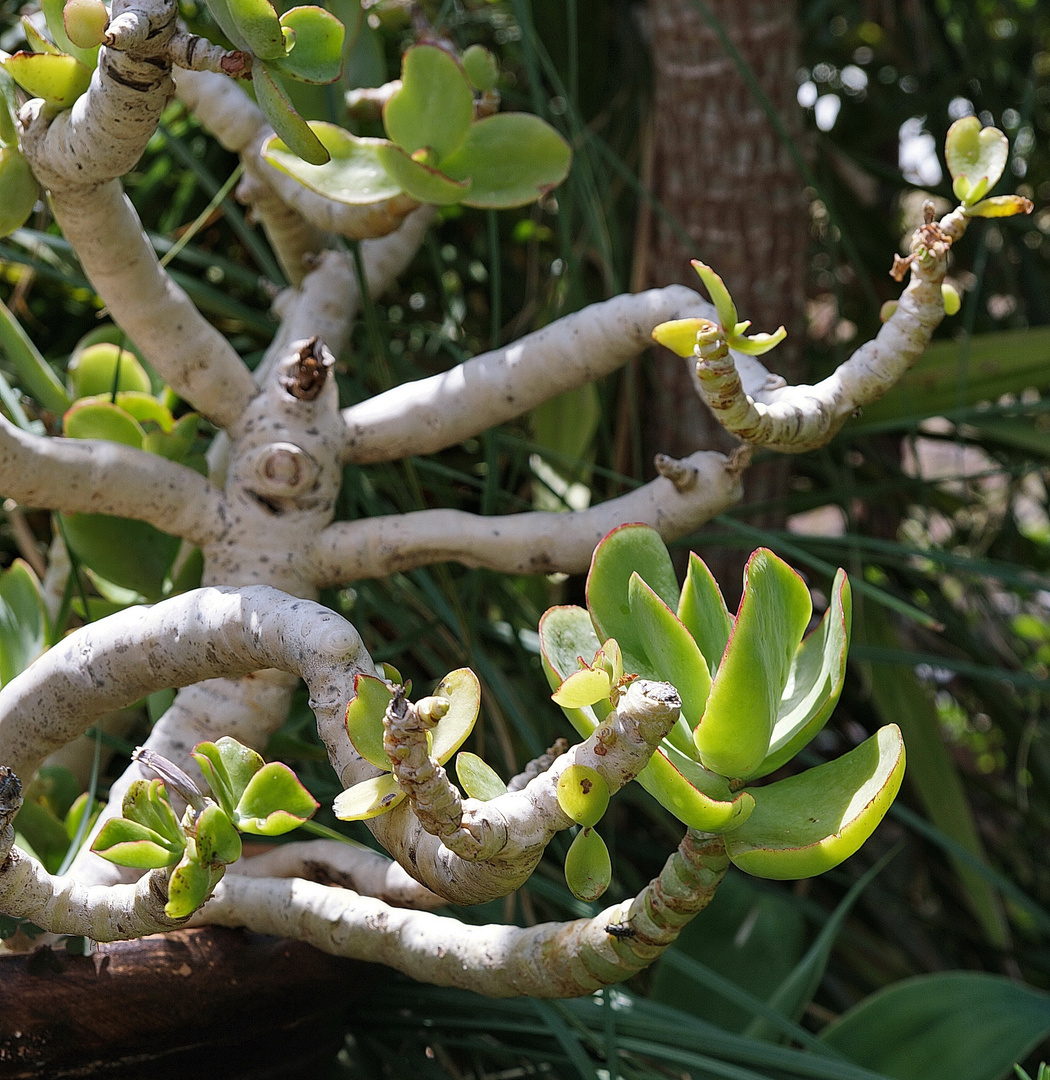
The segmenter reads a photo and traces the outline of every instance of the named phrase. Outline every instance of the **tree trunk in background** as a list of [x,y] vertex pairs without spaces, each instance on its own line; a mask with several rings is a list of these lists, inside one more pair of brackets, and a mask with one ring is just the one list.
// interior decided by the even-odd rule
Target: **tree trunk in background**
[[[678,281],[696,288],[698,281],[688,262],[694,256],[712,264],[729,286],[742,318],[752,319],[754,330],[770,332],[783,323],[790,333],[786,342],[764,359],[791,380],[798,376],[805,339],[804,285],[809,214],[802,176],[758,100],[693,0],[649,0],[654,76],[650,189],[689,234],[688,246],[673,226],[651,212],[638,249],[642,267],[635,284],[664,285]],[[707,0],[707,5],[749,65],[793,141],[803,136],[802,112],[796,101],[798,26],[796,4],[787,0]],[[728,448],[736,444],[714,421],[693,390],[686,364],[661,348],[655,357],[650,416],[661,425],[645,432],[648,460],[657,449],[681,457],[700,447]],[[745,478],[745,501],[758,503],[786,495],[790,460],[779,457],[751,468]],[[743,552],[718,549],[703,554],[727,594],[739,597]],[[783,511],[771,510],[748,516],[755,525],[782,525]]]

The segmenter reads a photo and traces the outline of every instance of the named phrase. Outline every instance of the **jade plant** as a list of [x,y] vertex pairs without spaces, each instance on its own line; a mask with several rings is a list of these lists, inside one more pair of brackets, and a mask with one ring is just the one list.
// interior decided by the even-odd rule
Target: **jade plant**
[[829,607],[817,627],[806,636],[812,613],[809,589],[796,572],[766,548],[755,551],[746,565],[742,599],[735,617],[729,614],[717,585],[699,556],[691,554],[685,583],[679,588],[666,546],[655,529],[638,523],[616,528],[597,546],[587,580],[587,609],[560,606],[547,611],[539,625],[543,663],[557,702],[582,736],[598,729],[614,707],[623,682],[640,676],[673,683],[682,698],[681,716],[636,779],[666,808],[691,829],[723,836],[729,860],[747,872],[767,878],[801,878],[823,873],[854,853],[873,831],[897,793],[904,772],[904,747],[899,729],[891,724],[839,759],[758,787],[756,782],[788,764],[824,727],[842,691],[850,635],[851,597],[847,576],[840,569],[833,582]]
[[[532,120],[494,115],[496,69],[482,52],[454,56],[425,32],[405,56],[402,77],[370,92],[385,109],[386,140],[360,146],[298,116],[280,94],[279,78],[333,74],[338,34],[326,15],[305,7],[278,17],[266,0],[232,0],[210,9],[228,41],[215,46],[181,30],[175,0],[114,0],[106,20],[79,1],[66,26],[50,0],[45,9],[54,50],[37,34],[32,61],[6,62],[32,100],[2,86],[0,179],[16,176],[20,214],[30,199],[22,158],[45,197],[38,214],[62,235],[119,332],[107,355],[80,349],[68,391],[58,376],[69,356],[44,357],[3,308],[0,337],[20,394],[0,380],[0,494],[12,523],[25,507],[57,513],[48,549],[0,580],[0,915],[102,942],[171,930],[199,900],[194,921],[296,937],[334,953],[385,962],[419,979],[494,994],[579,995],[628,977],[654,960],[709,901],[730,863],[771,876],[813,872],[844,856],[864,837],[900,776],[899,739],[891,729],[834,763],[764,783],[826,719],[840,687],[848,630],[848,586],[837,580],[822,627],[803,640],[809,601],[796,577],[765,552],[751,562],[746,603],[733,621],[698,562],[681,592],[650,532],[626,527],[603,544],[590,579],[589,608],[545,618],[543,648],[580,739],[529,762],[505,782],[472,750],[455,758],[461,792],[444,771],[479,712],[478,680],[461,668],[415,703],[399,675],[375,664],[355,626],[316,600],[355,582],[450,560],[515,575],[586,572],[599,539],[626,522],[649,522],[666,541],[689,534],[738,500],[747,456],[699,448],[680,461],[658,458],[659,477],[631,493],[576,512],[479,515],[438,508],[337,521],[345,475],[453,447],[612,372],[647,347],[657,326],[706,319],[676,340],[716,416],[746,443],[795,454],[826,443],[855,409],[883,394],[919,358],[945,311],[941,288],[950,252],[998,179],[990,135],[956,154],[970,185],[961,208],[918,229],[902,266],[910,281],[879,334],[816,387],[782,386],[752,355],[737,369],[734,354],[762,347],[709,277],[715,306],[683,285],[611,298],[433,375],[341,402],[334,365],[367,362],[349,348],[361,304],[398,280],[426,239],[434,202],[489,208],[542,198],[570,164],[565,143]],[[181,105],[244,166],[240,190],[271,244],[277,332],[252,370],[230,337],[206,318],[160,260],[122,183],[157,131],[174,89]],[[554,836],[579,826],[568,869],[581,894],[597,895],[610,875],[597,834],[608,797],[637,777],[684,823],[684,836],[652,883],[578,922],[482,928],[414,909],[506,898],[528,880]],[[319,736],[342,789],[337,812],[362,821],[394,863],[350,845],[293,841],[215,879],[236,845],[229,829],[266,819],[276,807],[253,802],[259,775],[222,751],[224,735],[259,753],[287,719],[300,678],[306,681]],[[109,711],[171,688],[179,693],[152,726],[142,755],[114,780],[97,826],[61,884],[16,838],[22,786]],[[116,582],[81,544],[87,574],[71,575],[62,530],[78,514],[151,526],[181,550],[148,589]],[[147,764],[165,758],[213,792],[173,826]],[[134,883],[98,853],[100,836],[140,847],[165,862]],[[68,600],[86,580],[91,600],[127,606],[65,632]],[[196,867],[177,920],[166,912],[168,879],[185,856]],[[195,550],[203,587],[179,576]],[[128,820],[161,839],[115,824],[130,791]],[[252,70],[255,100],[232,78]],[[66,72],[36,85],[29,74]]]

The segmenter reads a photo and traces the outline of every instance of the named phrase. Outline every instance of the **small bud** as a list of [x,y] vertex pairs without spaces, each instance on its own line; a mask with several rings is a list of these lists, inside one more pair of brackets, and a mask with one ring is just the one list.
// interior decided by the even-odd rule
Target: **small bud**
[[79,48],[90,49],[102,44],[109,22],[109,16],[103,0],[67,0],[63,12],[63,21],[67,35],[72,43]]
[[415,707],[421,718],[427,723],[435,724],[448,714],[450,706],[449,700],[441,697],[426,697],[417,702]]

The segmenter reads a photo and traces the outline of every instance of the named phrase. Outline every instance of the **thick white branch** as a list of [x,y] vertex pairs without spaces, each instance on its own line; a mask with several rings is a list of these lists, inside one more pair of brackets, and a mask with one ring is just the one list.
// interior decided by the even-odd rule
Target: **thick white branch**
[[316,570],[319,587],[339,585],[362,578],[376,577],[442,561],[456,561],[471,567],[481,566],[508,573],[585,572],[597,542],[613,528],[625,522],[648,522],[669,540],[682,536],[740,500],[740,477],[721,453],[700,451],[683,460],[682,489],[663,476],[632,492],[583,511],[560,513],[536,511],[504,516],[479,516],[455,510],[432,510],[331,524],[316,537],[309,556]]
[[261,156],[262,143],[272,132],[259,109],[240,88],[227,79],[209,72],[187,72],[180,69],[176,74],[179,98],[193,111],[208,130],[228,149],[240,154],[247,170],[273,189],[285,203],[317,229],[355,239],[385,236],[397,228],[406,215],[419,205],[415,200],[403,195],[376,203],[358,206],[335,202],[307,189],[291,177],[270,166]]
[[[124,195],[118,180],[95,187],[51,187],[51,203],[56,221],[75,250],[86,273],[115,320],[141,350],[160,376],[201,414],[223,428],[234,424],[257,390],[251,375],[232,346],[197,310],[183,289],[161,268],[132,205]],[[36,172],[36,159],[30,159]]]
[[341,723],[342,712],[353,693],[354,674],[375,671],[354,627],[335,613],[311,601],[294,598],[271,588],[258,586],[241,589],[211,588],[190,591],[150,607],[132,608],[83,627],[67,637],[0,690],[0,762],[11,767],[20,777],[31,778],[43,758],[81,733],[103,712],[127,705],[158,689],[183,686],[205,679],[275,668],[304,677],[311,689],[312,705],[319,714],[331,713]]
[[160,457],[119,444],[104,441],[48,438],[25,433],[0,416],[0,492],[24,505],[67,512],[99,513],[142,520],[198,546],[212,541],[221,530],[222,494],[196,471]]
[[958,210],[941,221],[919,228],[912,248],[922,254],[914,258],[910,280],[895,310],[874,339],[861,346],[832,375],[815,385],[783,386],[755,374],[758,366],[752,360],[746,373],[723,346],[699,346],[695,380],[698,391],[721,424],[733,434],[751,444],[786,453],[801,453],[825,445],[857,410],[883,396],[921,357],[945,313],[941,292],[950,244],[964,234],[967,218]]
[[425,910],[443,906],[446,901],[417,882],[397,863],[370,849],[333,840],[319,839],[301,842],[283,843],[261,854],[241,859],[226,872],[254,878],[286,878],[297,877],[327,885],[334,885],[379,899],[395,907]]
[[651,963],[675,940],[683,927],[709,902],[729,865],[721,840],[688,834],[661,872],[634,900],[609,907],[596,917],[564,923],[546,923],[527,928],[500,925],[476,926],[426,913],[393,908],[378,900],[300,880],[247,879],[230,873],[219,885],[212,900],[193,918],[196,923],[238,926],[304,940],[329,953],[387,964],[419,980],[476,991],[489,996],[574,997],[623,980]]
[[520,415],[548,399],[606,375],[651,344],[651,330],[661,322],[693,315],[710,316],[714,309],[685,286],[670,286],[637,294],[626,294],[585,308],[523,338],[509,346],[486,353],[438,375],[402,385],[344,410],[347,431],[346,460],[358,463],[385,461],[435,452]]

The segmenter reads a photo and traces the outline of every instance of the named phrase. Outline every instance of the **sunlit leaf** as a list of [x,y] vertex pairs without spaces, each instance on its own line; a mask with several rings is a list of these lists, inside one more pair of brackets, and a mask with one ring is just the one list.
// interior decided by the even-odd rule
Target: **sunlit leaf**
[[683,358],[693,357],[697,342],[697,334],[715,326],[709,319],[689,318],[661,323],[653,329],[651,336],[661,345]]
[[213,867],[233,863],[240,858],[242,851],[242,843],[239,835],[230,819],[219,806],[212,804],[205,808],[196,820],[195,843],[199,859],[205,867]]
[[365,780],[342,792],[335,799],[333,809],[336,817],[341,820],[367,820],[393,809],[405,798],[405,794],[391,773],[382,775]]
[[448,699],[449,710],[434,728],[431,755],[441,764],[446,763],[466,739],[475,725],[480,710],[481,688],[478,678],[470,668],[460,668],[445,676],[434,691],[433,697]]
[[552,696],[552,700],[561,707],[568,709],[576,709],[594,704],[609,698],[613,685],[608,672],[587,667],[573,673],[559,686]]
[[308,126],[330,156],[330,161],[317,165],[304,161],[277,136],[271,136],[263,145],[263,155],[270,164],[291,176],[307,187],[336,201],[352,205],[365,205],[390,199],[401,194],[401,188],[388,174],[380,159],[378,147],[389,145],[383,140],[357,137],[336,125],[313,120]]
[[188,917],[202,905],[214,884],[213,873],[201,864],[192,845],[187,845],[187,849],[169,881],[167,902],[164,909],[169,918],[178,919]]
[[392,768],[391,761],[383,746],[385,712],[394,694],[386,682],[374,677],[360,674],[355,677],[355,696],[347,705],[345,716],[346,729],[351,742],[361,757],[376,767],[388,771]]
[[252,779],[263,767],[265,762],[257,752],[229,736],[224,736],[215,742],[204,741],[195,745],[192,755],[200,768],[216,800],[228,815],[232,817],[245,789]]
[[831,602],[818,627],[804,640],[795,657],[773,729],[768,752],[760,767],[753,775],[757,777],[771,773],[790,760],[824,727],[840,697],[845,681],[852,615],[852,590],[844,571],[839,570],[832,585]]
[[690,552],[688,570],[679,601],[677,615],[690,633],[707,662],[711,675],[715,673],[720,662],[733,627],[733,619],[726,606],[720,588],[703,560],[695,553]]
[[[724,779],[708,772],[683,754],[666,744],[657,750],[636,779],[661,805],[687,826],[704,832],[721,833],[743,822],[754,808],[754,799],[746,791],[735,795],[731,793]],[[712,778],[718,781],[717,785],[711,783]]]
[[725,836],[728,857],[741,869],[755,876],[778,879],[794,879],[814,876],[832,868],[856,852],[883,818],[899,789],[905,766],[904,743],[898,726],[889,724],[849,753],[810,770],[750,791],[757,805],[747,821]]
[[595,549],[586,585],[587,604],[596,627],[602,639],[614,637],[626,655],[645,657],[643,642],[631,612],[628,592],[631,575],[636,572],[673,611],[678,605],[679,589],[673,566],[665,544],[656,531],[646,524],[627,524],[611,531]]
[[319,805],[289,767],[280,762],[272,762],[265,765],[251,778],[238,801],[233,817],[239,830],[259,835],[272,836],[281,835],[298,827],[315,813]]
[[722,279],[711,267],[698,260],[692,260],[691,264],[701,279],[718,313],[720,324],[724,331],[731,332],[736,326],[739,320],[736,308]]
[[588,828],[593,827],[601,819],[609,805],[610,795],[608,785],[602,776],[591,767],[578,764],[573,764],[566,767],[559,776],[556,790],[558,803],[562,811],[575,822]]
[[143,825],[123,818],[113,818],[105,823],[95,838],[91,848],[94,853],[115,864],[140,869],[151,869],[173,865],[182,857],[182,850],[174,848],[164,837]]
[[[33,211],[40,194],[38,184],[24,155],[14,146],[0,147],[0,237],[8,235],[25,224]],[[5,107],[0,102],[0,110]]]
[[[578,656],[592,656],[600,646],[590,615],[584,608],[566,605],[548,609],[539,621],[539,632],[542,667],[551,687],[556,690],[566,678],[578,669]],[[586,739],[608,711],[608,704],[599,717],[595,708],[588,706],[568,708],[563,706],[563,710],[578,733]]]
[[506,793],[507,787],[497,773],[478,755],[465,751],[459,753],[456,758],[456,774],[463,789],[470,797],[483,801],[488,801]]
[[953,191],[966,207],[975,204],[998,182],[1008,161],[1009,144],[1005,135],[995,127],[983,127],[979,118],[971,115],[955,121],[948,130],[945,145],[945,155],[949,171],[954,180]]
[[61,54],[19,52],[0,62],[12,77],[30,96],[42,98],[50,105],[59,109],[69,108],[87,90],[91,77],[91,69],[72,56]]
[[667,605],[635,572],[629,580],[629,607],[645,651],[660,680],[670,683],[677,689],[682,701],[682,714],[690,728],[694,728],[703,715],[711,685],[711,677],[707,662],[687,628]]
[[967,215],[972,216],[990,218],[1007,217],[1023,214],[1030,214],[1034,208],[1031,201],[1022,195],[1003,195],[984,199],[967,208]]
[[794,656],[808,623],[812,608],[809,590],[796,572],[769,550],[762,548],[753,553],[745,568],[743,598],[723,659],[713,679],[705,715],[692,734],[704,766],[725,776],[744,778],[752,774],[765,758]]
[[781,326],[773,334],[763,333],[747,336],[733,336],[728,339],[729,347],[738,352],[754,356],[762,355],[770,351],[785,339],[787,335],[785,327]]
[[110,342],[99,342],[76,349],[67,370],[67,376],[75,398],[92,397],[112,392],[116,380],[116,391],[137,391],[148,394],[151,389],[150,378],[134,353],[129,349]]
[[49,621],[41,585],[31,567],[23,559],[15,559],[11,566],[0,574],[0,687],[19,674],[47,648]]

